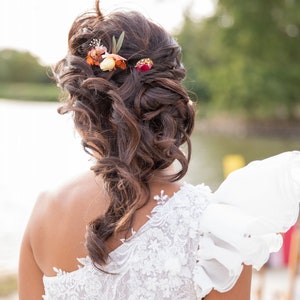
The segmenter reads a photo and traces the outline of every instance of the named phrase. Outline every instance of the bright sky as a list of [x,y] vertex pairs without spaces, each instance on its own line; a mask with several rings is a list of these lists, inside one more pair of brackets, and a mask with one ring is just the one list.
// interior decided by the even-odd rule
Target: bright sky
[[[81,13],[94,7],[94,0],[12,0],[0,0],[0,49],[7,48],[12,48],[22,50],[28,50],[36,56],[40,58],[42,63],[51,64],[61,59],[66,53],[68,31],[74,19]],[[110,12],[115,9],[132,9],[140,11],[153,20],[165,27],[168,31],[173,32],[180,27],[183,17],[183,11],[188,5],[192,5],[193,17],[199,18],[211,15],[214,10],[214,4],[216,0],[100,0],[102,10],[104,14]]]

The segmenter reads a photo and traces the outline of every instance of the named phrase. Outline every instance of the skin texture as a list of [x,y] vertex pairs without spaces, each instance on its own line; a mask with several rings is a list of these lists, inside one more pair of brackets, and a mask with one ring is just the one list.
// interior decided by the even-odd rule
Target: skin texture
[[[99,214],[104,213],[108,205],[108,198],[105,192],[101,181],[96,181],[94,174],[92,172],[88,172],[76,178],[53,191],[42,193],[37,200],[23,237],[20,254],[19,275],[19,300],[37,299],[41,299],[44,292],[42,279],[42,275],[53,276],[57,274],[53,271],[53,266],[64,270],[70,272],[78,269],[78,264],[77,257],[86,257],[87,253],[84,245],[86,225]],[[230,291],[226,293],[220,293],[213,291],[205,297],[205,300],[231,300],[241,299],[246,300],[250,299],[251,267],[246,267],[243,272],[235,287]],[[154,182],[150,185],[151,199],[162,189],[170,196],[180,188],[180,183]],[[148,220],[147,216],[156,204],[155,200],[150,200],[145,206],[136,212],[133,228],[137,230]],[[107,247],[112,250],[119,246],[121,236],[115,236],[107,241]]]

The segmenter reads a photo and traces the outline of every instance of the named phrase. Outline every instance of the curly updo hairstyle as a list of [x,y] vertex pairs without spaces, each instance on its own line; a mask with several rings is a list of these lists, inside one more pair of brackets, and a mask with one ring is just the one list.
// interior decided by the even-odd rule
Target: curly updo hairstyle
[[[100,265],[107,263],[109,252],[105,245],[105,241],[117,232],[129,233],[136,210],[146,204],[149,199],[149,184],[153,178],[162,179],[159,171],[165,169],[177,161],[181,167],[167,178],[170,182],[179,180],[186,174],[191,153],[190,135],[194,125],[194,109],[187,92],[181,83],[185,76],[185,70],[180,60],[181,49],[173,37],[162,28],[137,12],[115,12],[106,16],[101,14],[97,1],[95,11],[83,14],[75,20],[69,32],[68,43],[69,50],[67,56],[54,66],[53,71],[58,85],[67,93],[58,112],[63,113],[72,112],[76,129],[81,133],[83,148],[95,158],[95,163],[92,168],[96,175],[100,175],[103,179],[110,201],[107,211],[89,224],[86,244],[91,260]],[[87,54],[91,48],[90,44],[93,39],[99,39],[110,54],[112,50],[112,36],[118,38],[123,31],[125,34],[123,44],[118,54],[126,59],[127,66],[125,70],[102,71],[99,66],[89,65],[86,61]],[[154,63],[151,70],[144,72],[137,72],[135,65],[140,59],[150,57]],[[187,145],[186,155],[180,149],[183,144]]]

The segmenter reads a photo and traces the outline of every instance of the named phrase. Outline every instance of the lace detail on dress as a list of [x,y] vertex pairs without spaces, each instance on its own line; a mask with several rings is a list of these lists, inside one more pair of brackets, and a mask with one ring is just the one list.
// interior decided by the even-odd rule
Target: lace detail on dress
[[203,185],[195,186],[186,184],[172,197],[165,196],[163,191],[155,198],[158,204],[152,211],[148,221],[130,238],[125,241],[110,254],[109,263],[102,269],[112,274],[104,273],[95,268],[89,257],[78,260],[83,265],[76,271],[68,273],[56,268],[57,277],[44,277],[45,293],[44,300],[78,299],[82,300],[115,299],[141,300],[152,299],[168,299],[172,300],[197,299],[193,285],[193,277],[191,266],[195,264],[198,245],[197,238],[200,218],[202,211],[206,208],[211,189]]

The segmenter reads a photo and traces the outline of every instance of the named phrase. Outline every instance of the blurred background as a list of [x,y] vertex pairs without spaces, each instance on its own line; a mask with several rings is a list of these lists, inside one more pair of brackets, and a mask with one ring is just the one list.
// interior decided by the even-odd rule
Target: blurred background
[[[254,0],[250,1],[234,0],[133,0],[129,1],[113,0],[101,0],[102,10],[106,13],[119,9],[134,9],[140,11],[169,30],[182,46],[182,59],[188,73],[184,82],[193,100],[197,102],[197,121],[195,131],[192,137],[193,151],[191,166],[185,180],[196,184],[206,182],[214,191],[232,169],[240,167],[251,161],[291,150],[300,150],[300,2],[295,0]],[[80,141],[73,128],[70,116],[57,115],[58,100],[61,95],[59,90],[49,77],[50,67],[65,55],[67,47],[67,35],[73,19],[81,13],[92,8],[94,2],[90,0],[81,1],[61,0],[44,1],[38,0],[1,1],[0,10],[0,296],[7,298],[17,288],[16,278],[19,248],[22,235],[35,200],[40,192],[63,181],[87,168],[91,165],[90,159],[81,149]],[[274,274],[271,284],[265,284],[266,277],[257,277],[253,299],[284,299],[291,286],[289,257],[292,232],[289,232],[282,251],[271,258],[264,274]],[[270,294],[259,294],[259,288],[270,289]]]

